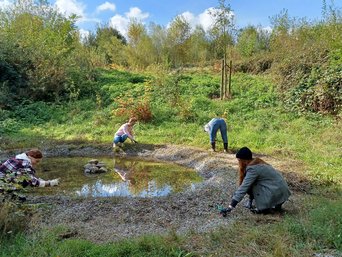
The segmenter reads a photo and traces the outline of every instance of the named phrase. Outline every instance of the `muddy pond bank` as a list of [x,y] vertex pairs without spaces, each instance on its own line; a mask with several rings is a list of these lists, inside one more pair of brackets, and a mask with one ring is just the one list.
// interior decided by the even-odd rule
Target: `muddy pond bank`
[[[84,156],[92,158],[99,156],[134,156],[147,160],[171,162],[195,169],[203,178],[203,182],[195,188],[166,196],[153,198],[125,197],[95,198],[71,197],[66,195],[28,196],[28,203],[41,204],[32,224],[32,228],[52,227],[60,225],[68,228],[72,236],[89,240],[95,242],[110,242],[125,238],[138,236],[146,234],[165,234],[171,231],[182,234],[192,231],[197,232],[206,232],[221,226],[226,226],[233,221],[253,214],[243,207],[243,202],[239,204],[232,214],[225,219],[218,215],[216,204],[228,204],[232,194],[236,188],[236,175],[237,163],[234,154],[208,152],[202,149],[172,145],[153,146],[149,145],[127,145],[123,151],[113,152],[111,147],[98,145],[91,147],[87,146],[62,145],[51,148],[41,148],[46,157],[61,157]],[[296,175],[295,170],[296,164],[282,161],[265,156],[261,157],[283,172],[293,193],[292,199],[283,206],[287,212],[295,212],[295,206],[302,192],[309,190],[309,184],[304,180]],[[1,159],[19,152],[18,151],[0,152]],[[282,218],[278,215],[265,217],[265,219],[273,222]]]

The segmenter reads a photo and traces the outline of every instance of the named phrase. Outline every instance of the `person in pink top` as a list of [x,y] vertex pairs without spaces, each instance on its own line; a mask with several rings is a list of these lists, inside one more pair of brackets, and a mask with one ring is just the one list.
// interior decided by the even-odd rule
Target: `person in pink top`
[[137,142],[134,138],[133,131],[133,127],[135,124],[137,120],[136,118],[130,118],[128,122],[122,125],[115,134],[114,136],[113,143],[113,147],[120,146],[121,146],[122,142],[123,144],[128,137],[132,142],[137,143]]

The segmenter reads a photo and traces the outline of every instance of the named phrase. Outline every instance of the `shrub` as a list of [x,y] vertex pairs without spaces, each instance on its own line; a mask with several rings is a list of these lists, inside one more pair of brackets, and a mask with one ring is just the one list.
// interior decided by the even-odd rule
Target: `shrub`
[[151,106],[148,100],[146,99],[140,100],[142,99],[136,99],[132,97],[131,97],[123,99],[121,98],[116,98],[115,101],[117,107],[114,111],[114,115],[117,116],[121,116],[126,118],[131,117],[135,117],[140,121],[144,122],[148,122],[152,120],[152,115]]

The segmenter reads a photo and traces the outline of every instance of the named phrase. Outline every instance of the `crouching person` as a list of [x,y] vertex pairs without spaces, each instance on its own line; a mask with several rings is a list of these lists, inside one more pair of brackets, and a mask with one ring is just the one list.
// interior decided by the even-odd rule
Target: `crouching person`
[[20,184],[24,187],[29,186],[27,185],[41,187],[53,186],[57,186],[59,183],[59,178],[51,180],[45,180],[37,177],[34,167],[42,160],[43,156],[41,152],[37,149],[32,149],[26,152],[17,155],[13,158],[10,158],[0,165],[0,179],[6,183],[16,183]]
[[252,153],[250,149],[246,147],[243,147],[237,152],[236,157],[238,161],[240,170],[240,174],[242,182],[239,187],[235,192],[228,208],[221,210],[221,214],[225,216],[235,208],[237,204],[241,201],[246,194],[249,194],[250,198],[250,208],[252,204],[251,202],[254,198],[256,209],[251,209],[253,212],[266,214],[281,210],[282,204],[287,201],[291,193],[286,182],[280,173],[270,165],[259,158],[252,158]]
[[129,121],[121,126],[120,127],[117,131],[114,136],[113,143],[113,148],[115,148],[117,146],[122,146],[122,145],[126,140],[128,137],[132,142],[137,143],[139,143],[135,140],[133,132],[133,126],[136,124],[137,120],[137,119],[133,117],[129,119]]

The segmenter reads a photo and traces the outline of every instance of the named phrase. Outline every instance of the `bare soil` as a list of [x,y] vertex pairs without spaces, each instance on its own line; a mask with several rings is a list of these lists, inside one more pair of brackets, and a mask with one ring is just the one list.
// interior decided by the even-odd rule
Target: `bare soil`
[[[126,238],[130,238],[148,234],[166,234],[171,232],[181,234],[192,232],[206,232],[222,226],[228,226],[233,220],[244,219],[254,216],[250,211],[243,207],[244,201],[240,203],[234,211],[226,218],[221,217],[217,208],[218,204],[228,205],[232,195],[237,187],[237,162],[234,153],[209,152],[202,149],[175,145],[160,145],[156,146],[127,144],[123,151],[114,152],[111,147],[101,145],[89,147],[62,145],[47,149],[43,149],[45,156],[87,156],[91,157],[100,156],[128,155],[153,160],[160,160],[180,164],[195,169],[204,179],[202,183],[193,189],[164,197],[148,198],[131,197],[127,198],[118,197],[104,198],[77,198],[60,195],[48,196],[28,196],[28,204],[41,204],[32,221],[31,228],[53,227],[60,225],[70,229],[61,237],[75,237],[97,242],[111,242]],[[296,212],[296,206],[302,195],[310,190],[310,185],[296,168],[301,167],[300,163],[287,160],[286,161],[259,155],[263,159],[282,172],[289,184],[292,194],[290,201],[284,204],[285,212]],[[261,222],[271,223],[282,219],[282,215],[263,215]]]

